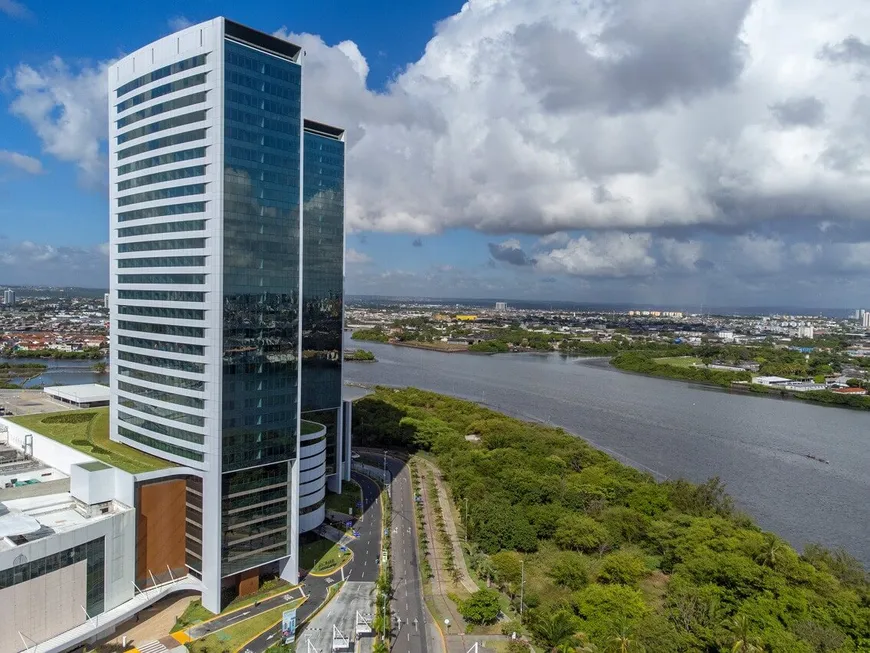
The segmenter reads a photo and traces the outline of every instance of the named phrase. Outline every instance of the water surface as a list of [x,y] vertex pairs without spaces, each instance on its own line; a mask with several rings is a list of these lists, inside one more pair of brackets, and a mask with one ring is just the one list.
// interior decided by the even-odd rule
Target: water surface
[[[751,514],[762,527],[777,532],[799,548],[811,541],[834,547],[841,546],[870,566],[870,413],[757,396],[730,393],[693,384],[620,372],[601,359],[570,359],[554,354],[508,354],[492,356],[441,353],[373,343],[364,343],[378,358],[377,364],[344,364],[347,381],[423,388],[481,402],[511,415],[560,425],[625,462],[655,474],[659,479],[683,477],[699,483],[713,476],[721,477],[740,508]],[[826,465],[805,456],[813,455],[829,461]]]

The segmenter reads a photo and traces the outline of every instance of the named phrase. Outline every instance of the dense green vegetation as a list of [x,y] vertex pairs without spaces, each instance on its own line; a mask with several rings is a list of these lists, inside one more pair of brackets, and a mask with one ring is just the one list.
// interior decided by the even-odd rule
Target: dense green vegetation
[[376,359],[373,353],[367,350],[357,349],[351,354],[350,360],[357,361],[375,361]]
[[688,380],[719,385],[725,387],[729,387],[733,381],[751,381],[751,372],[737,372],[680,365],[674,365],[656,360],[656,356],[645,352],[624,352],[610,359],[612,364],[619,369],[671,378]]
[[47,366],[40,363],[12,362],[0,363],[0,389],[18,389],[19,385],[12,382],[12,379],[22,378],[29,379],[37,376],[43,372]]
[[473,344],[468,347],[468,351],[478,353],[505,353],[510,350],[508,345],[502,341],[498,340],[489,340],[487,341],[481,341]]
[[[436,457],[455,501],[468,500],[469,562],[482,579],[490,578],[519,607],[519,561],[525,561],[524,625],[539,645],[552,650],[643,650],[649,653],[692,651],[848,652],[870,649],[870,581],[860,564],[847,554],[809,545],[802,556],[775,535],[761,531],[747,516],[738,514],[717,478],[699,486],[681,480],[657,483],[648,475],[625,466],[560,429],[522,422],[470,403],[419,390],[380,389],[354,405],[354,436],[360,444],[427,450]],[[482,595],[470,605],[460,606],[471,615],[487,617],[488,596]],[[479,441],[466,441],[468,434],[478,435]]]
[[15,350],[7,354],[11,357],[16,358],[71,359],[101,359],[105,357],[106,351],[96,347],[84,348],[79,351],[61,351],[52,349],[30,350]]
[[352,339],[356,340],[378,342],[384,343],[388,342],[389,338],[382,328],[378,327],[368,329],[358,329],[352,332]]

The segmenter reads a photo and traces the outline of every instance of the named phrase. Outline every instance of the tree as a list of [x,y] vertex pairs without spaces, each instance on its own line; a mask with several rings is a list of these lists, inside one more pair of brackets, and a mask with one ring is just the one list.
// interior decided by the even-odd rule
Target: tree
[[765,539],[765,545],[757,557],[757,561],[763,566],[774,568],[784,552],[784,545],[774,534],[768,534]]
[[499,602],[499,594],[495,590],[484,588],[474,593],[466,600],[461,602],[459,606],[459,612],[466,621],[477,624],[489,624],[494,623],[497,619],[500,611]]
[[646,574],[646,567],[643,559],[636,555],[625,551],[618,551],[605,557],[599,570],[598,577],[602,582],[629,585],[633,585]]
[[558,651],[562,647],[571,647],[577,642],[578,620],[566,610],[544,613],[536,612],[531,620],[530,629],[535,639],[551,651]]
[[607,539],[607,530],[592,518],[577,514],[568,514],[560,520],[555,532],[554,538],[559,547],[569,550],[590,552],[597,550]]
[[567,588],[571,590],[578,590],[588,584],[589,580],[588,564],[586,559],[582,554],[567,551],[559,554],[550,569],[548,574],[556,584]]
[[730,649],[732,653],[762,653],[765,649],[751,633],[751,625],[748,618],[744,615],[738,615],[732,619],[729,625],[729,629],[731,633]]
[[520,583],[522,570],[522,561],[521,557],[518,553],[511,551],[502,551],[493,555],[491,559],[497,581],[500,585],[505,586],[511,584],[515,585]]

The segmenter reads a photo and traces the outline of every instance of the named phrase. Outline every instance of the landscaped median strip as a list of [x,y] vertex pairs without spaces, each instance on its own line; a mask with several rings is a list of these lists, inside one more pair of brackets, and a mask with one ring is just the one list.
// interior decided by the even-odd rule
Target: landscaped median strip
[[332,575],[342,569],[353,560],[354,555],[352,550],[348,548],[348,551],[350,555],[346,556],[344,561],[340,565],[329,570],[324,572],[317,572],[309,571],[308,574],[309,576],[318,577],[327,577]]
[[[258,638],[281,622],[283,618],[283,612],[289,609],[297,609],[309,599],[308,594],[305,597],[299,600],[291,606],[280,606],[279,608],[275,608],[272,610],[279,614],[278,618],[273,620],[263,629],[240,645],[236,650],[241,651],[245,649],[250,643]],[[272,611],[268,611],[261,614],[267,614]],[[329,597],[325,600],[328,601]]]

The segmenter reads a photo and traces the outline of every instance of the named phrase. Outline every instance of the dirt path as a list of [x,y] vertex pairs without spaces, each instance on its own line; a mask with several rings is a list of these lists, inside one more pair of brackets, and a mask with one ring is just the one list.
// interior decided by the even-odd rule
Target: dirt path
[[446,529],[452,545],[455,563],[459,571],[461,585],[470,593],[476,592],[479,588],[470,576],[463,553],[454,517],[453,507],[439,471],[437,467],[427,461],[421,461],[425,465],[435,482],[438,493],[438,498]]

